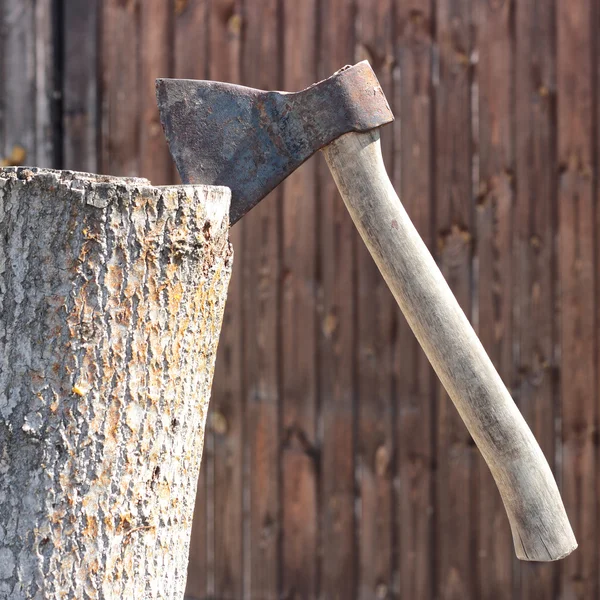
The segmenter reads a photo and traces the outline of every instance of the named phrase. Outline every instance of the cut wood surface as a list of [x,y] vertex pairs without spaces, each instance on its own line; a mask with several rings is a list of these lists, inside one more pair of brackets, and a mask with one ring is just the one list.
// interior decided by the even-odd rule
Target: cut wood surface
[[0,598],[15,600],[73,598],[124,599],[181,599],[185,588],[189,541],[205,423],[215,359],[232,260],[228,234],[229,189],[203,186],[154,187],[145,179],[123,179],[65,171],[7,168],[0,171],[0,474]]

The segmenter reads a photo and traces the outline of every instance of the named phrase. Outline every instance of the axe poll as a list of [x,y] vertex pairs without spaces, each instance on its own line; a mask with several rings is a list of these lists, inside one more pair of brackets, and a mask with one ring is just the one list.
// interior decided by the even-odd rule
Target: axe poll
[[322,150],[335,182],[357,228],[417,338],[486,461],[500,491],[510,523],[517,557],[527,561],[552,561],[566,556],[578,547],[552,472],[539,446],[395,192],[384,167],[379,140],[379,128],[394,118],[373,70],[365,60],[352,67],[345,67],[329,78],[297,93],[269,92],[221,82],[169,79],[157,79],[157,96],[161,120],[173,158],[184,183],[222,185],[232,188],[230,219],[231,226],[316,151]]

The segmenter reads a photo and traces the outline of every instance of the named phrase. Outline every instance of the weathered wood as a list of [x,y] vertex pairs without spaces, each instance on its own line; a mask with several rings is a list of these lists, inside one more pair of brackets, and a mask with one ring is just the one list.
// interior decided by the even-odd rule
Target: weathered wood
[[[278,2],[283,27],[263,27],[258,17],[245,22],[243,2],[226,0],[170,0],[157,8],[166,16],[166,6],[175,11],[164,48],[148,47],[142,21],[166,33],[140,0],[78,1],[2,0],[0,12],[0,161],[38,163],[37,135],[55,150],[62,145],[65,167],[93,171],[138,173],[154,160],[141,142],[144,124],[141,111],[145,86],[153,83],[130,73],[144,64],[149,73],[170,54],[174,76],[240,81],[236,44],[245,36],[278,37],[283,55],[263,85],[295,90],[317,78],[290,72],[284,67],[306,59],[294,53],[295,36],[310,35],[284,13],[311,12],[303,2]],[[598,12],[597,3],[557,2],[520,0],[511,3],[510,45],[514,50],[514,110],[510,124],[515,140],[513,273],[514,315],[511,327],[515,365],[515,397],[548,458],[554,451],[558,478],[564,468],[570,497],[569,513],[591,540],[598,532],[587,511],[598,510],[587,487],[577,501],[577,480],[587,486],[594,478],[582,469],[598,469],[584,431],[580,452],[578,434],[567,432],[561,406],[570,411],[570,387],[576,378],[580,401],[574,409],[586,427],[597,422],[596,385],[590,360],[581,361],[581,374],[573,371],[580,342],[591,353],[590,338],[577,334],[569,315],[561,326],[556,295],[563,287],[588,312],[592,287],[588,277],[571,274],[564,260],[557,276],[562,241],[574,245],[578,236],[565,234],[575,223],[569,216],[559,237],[556,200],[560,180],[570,188],[561,208],[572,212],[579,183],[594,194],[594,166],[579,168],[577,181],[556,174],[569,160],[556,161],[557,138],[571,135],[571,118],[584,133],[574,136],[585,144],[596,145],[592,105],[599,92],[590,87],[600,81],[593,60],[598,46],[593,34]],[[474,12],[467,1],[396,0],[391,11],[395,55],[393,108],[398,120],[384,131],[382,142],[395,145],[394,184],[420,234],[431,240],[436,220],[443,240],[443,267],[466,310],[472,304],[480,332],[489,334],[475,301],[483,291],[477,273],[492,275],[479,266],[478,231],[471,221],[466,237],[460,235],[465,215],[476,216],[477,184],[472,185],[479,136],[470,109],[482,95],[485,58],[471,40],[478,27],[488,27],[483,11]],[[472,566],[482,561],[495,570],[498,565],[477,558],[478,520],[486,517],[476,487],[476,454],[461,422],[445,396],[435,397],[429,413],[430,369],[403,318],[398,319],[395,363],[396,459],[395,595],[430,598],[439,579],[460,590],[459,580],[476,595],[487,575]],[[242,537],[242,502],[249,522],[248,495],[240,491],[245,400],[241,376],[243,356],[242,286],[234,282],[243,272],[242,222],[230,232],[238,257],[228,299],[231,325],[222,332],[221,345],[232,351],[228,365],[218,365],[213,387],[214,429],[207,432],[214,450],[202,473],[213,491],[199,485],[196,558],[211,567],[190,567],[190,577],[203,582],[190,596],[242,597],[242,570],[249,582],[251,560],[241,561],[241,545],[246,544],[246,559],[251,555],[250,536]],[[366,2],[339,0],[330,11],[325,2],[315,2],[315,45],[297,54],[315,53],[320,77],[369,53],[362,43]],[[328,568],[337,558],[316,556],[316,574],[299,566],[312,543],[288,538],[287,516],[300,524],[315,509],[321,525],[327,498],[317,486],[317,507],[308,501],[296,505],[293,515],[286,507],[294,482],[285,490],[281,468],[277,485],[284,496],[281,570],[283,594],[292,575],[309,589],[319,588],[324,564]],[[574,589],[586,594],[594,551],[584,553],[590,563],[575,565],[579,552],[574,555],[562,586],[560,564],[518,564],[512,592],[524,598],[553,598],[559,587],[566,598]],[[23,118],[55,102],[53,110],[61,107],[60,98],[40,94],[36,80],[49,31],[61,23],[49,8],[62,10],[62,43],[44,56],[62,78],[62,141],[59,121],[49,130]],[[316,250],[318,281],[325,281],[321,266],[331,260],[329,233],[335,230],[331,220],[316,220],[314,247],[308,240],[296,244],[296,270],[307,265]],[[296,355],[303,365],[315,360],[319,386],[316,403],[325,405],[340,378],[307,345]],[[355,548],[345,547],[343,561],[354,551],[343,578],[350,598],[357,593],[359,557],[368,558],[359,536]],[[326,206],[320,181],[331,186],[329,171],[308,162],[304,169],[318,168],[319,178],[314,197],[300,175],[307,205],[314,201],[319,217]],[[356,380],[358,349],[347,329],[342,352],[349,360],[347,373]],[[335,290],[345,312],[360,288],[324,283]],[[560,92],[556,93],[557,24],[561,27],[559,51],[564,57]],[[339,257],[343,272],[340,281],[351,281],[352,250]],[[317,468],[324,421],[317,415],[315,464]],[[244,47],[245,63],[253,62],[263,43]],[[472,3],[488,10],[506,5],[500,1]],[[282,420],[290,405],[282,394],[279,409]],[[96,151],[101,136],[105,159],[100,165]],[[561,453],[563,432],[574,450]],[[588,13],[587,24],[576,21],[583,7]],[[376,521],[359,503],[361,519]],[[356,433],[361,429],[358,411],[352,416]],[[281,346],[281,363],[293,363]],[[316,470],[318,487],[328,477]],[[380,57],[378,40],[374,42],[373,58]],[[327,455],[334,456],[334,442],[328,441]],[[508,91],[498,83],[496,92],[500,98]],[[437,513],[433,515],[429,501],[436,498]],[[579,213],[578,222],[588,221],[589,213]],[[432,491],[430,464],[437,474]],[[371,411],[363,397],[360,412]],[[439,470],[429,453],[435,449]],[[284,340],[283,316],[278,335]],[[282,292],[289,285],[282,274]],[[359,440],[349,446],[357,453]],[[316,538],[327,537],[319,527]],[[557,137],[557,110],[561,124]]]
[[[397,598],[431,598],[434,592],[433,501],[433,404],[435,388],[432,368],[403,316],[399,316],[397,322],[398,329],[395,353],[396,422],[397,467],[396,524],[398,545],[396,557],[399,589],[395,590]],[[397,64],[394,73],[393,109],[398,119],[383,133],[387,137],[394,133],[394,158],[393,181],[415,226],[430,249],[433,241],[432,218],[433,211],[432,150],[431,136],[433,127],[431,73],[432,51],[432,16],[430,3],[419,0],[396,2]]]
[[[281,408],[283,434],[281,458],[282,520],[282,576],[280,597],[293,600],[318,598],[318,461],[317,438],[317,291],[316,284],[317,258],[316,185],[317,161],[308,161],[282,183],[282,295],[281,299],[282,371],[282,387]],[[283,89],[296,90],[305,88],[317,80],[317,16],[315,0],[283,0],[284,50]]]
[[[478,270],[474,292],[477,305],[477,322],[475,326],[478,336],[502,379],[510,388],[515,380],[511,324],[513,273],[511,246],[513,238],[514,160],[512,120],[512,77],[511,2],[507,0],[492,3],[487,0],[478,0],[474,6],[478,63],[477,68],[477,119],[474,124],[479,156],[478,191],[475,220],[475,235],[477,240]],[[476,465],[477,495],[477,599],[492,600],[505,595],[512,589],[512,568],[511,535],[501,498],[484,460],[479,455]]]
[[[211,424],[211,415],[221,395],[219,391],[219,377],[221,361],[217,360],[213,385],[213,391],[205,435],[205,449],[198,481],[195,513],[191,539],[186,590],[186,597],[202,598],[210,597],[209,587],[214,588],[214,537],[209,540],[209,530],[213,535],[218,529],[213,496],[208,489],[213,485],[208,480],[214,478],[215,447]],[[207,79],[208,35],[208,2],[204,0],[196,0],[189,2],[178,0],[174,2],[164,2],[174,11],[173,20],[173,62],[174,76],[178,78]],[[234,281],[241,265],[236,259],[236,267],[233,269],[221,336],[221,351],[226,355],[227,317],[232,308],[231,301],[235,303]],[[239,249],[231,238],[235,251],[239,253]]]
[[[202,463],[207,467],[207,475],[212,475],[212,493],[207,499],[212,512],[205,514],[206,526],[212,525],[212,534],[207,565],[211,568],[202,574],[209,583],[203,594],[188,581],[188,591],[194,591],[197,597],[243,598],[242,576],[243,512],[244,493],[242,485],[244,410],[242,379],[243,320],[242,315],[243,294],[242,281],[244,259],[240,225],[231,229],[230,238],[236,253],[236,267],[232,273],[220,342],[220,349],[214,378],[207,436],[212,443],[213,453],[209,463]],[[177,45],[180,49],[177,58],[177,76],[198,79],[207,78],[235,82],[240,82],[241,17],[239,4],[225,0],[211,3],[208,17],[205,3],[188,3],[179,11],[177,19]],[[204,24],[208,25],[208,52],[211,58],[210,63],[202,60],[203,49],[199,49],[200,60],[194,60],[189,51],[203,38],[196,33]],[[194,571],[201,575],[202,564],[194,565]]]
[[89,0],[85,2],[78,0],[64,0],[63,74],[62,99],[63,104],[62,121],[62,140],[63,168],[89,172],[98,172],[99,127],[98,116],[99,88],[97,47],[98,43],[98,0]]
[[139,46],[139,34],[137,14],[138,0],[104,0],[101,4],[102,13],[101,18],[101,87],[100,128],[101,132],[100,149],[100,168],[101,172],[124,176],[134,176],[140,173],[141,160],[139,99],[140,95],[141,81],[137,58]]
[[[525,0],[514,4],[516,32],[515,39],[515,101],[514,128],[516,133],[515,148],[515,205],[513,223],[513,239],[514,321],[512,327],[515,348],[516,388],[516,402],[532,430],[551,466],[555,465],[555,432],[557,381],[556,373],[557,365],[556,347],[558,329],[555,310],[556,287],[554,279],[556,268],[556,161],[554,108],[556,89],[555,15],[545,0]],[[520,563],[518,573],[520,598],[525,599],[551,600],[555,598],[556,565],[539,563]]]
[[[152,179],[153,185],[162,185],[173,182],[175,168],[169,152],[160,120],[156,99],[155,82],[156,78],[173,76],[173,55],[174,49],[171,42],[173,23],[175,17],[171,2],[163,0],[144,0],[139,2],[137,18],[139,25],[139,48],[137,69],[139,80],[137,113],[139,118],[139,147],[145,149],[140,154],[139,175]],[[131,63],[137,59],[132,56]]]
[[[356,280],[355,273],[357,236],[356,231],[339,195],[326,165],[322,162],[318,166],[318,228],[319,274],[320,286],[318,355],[319,363],[319,429],[321,449],[321,463],[319,491],[320,519],[320,597],[335,600],[354,598],[358,579],[357,567],[358,557],[355,510],[356,353]],[[324,78],[351,61],[354,54],[354,3],[347,0],[322,0],[319,4],[319,80]]]
[[[392,387],[393,345],[395,336],[394,323],[397,306],[365,244],[358,244],[356,255],[357,283],[357,392],[358,396],[356,465],[357,481],[360,497],[360,509],[357,513],[359,564],[357,597],[361,600],[383,599],[389,597],[393,590],[392,557],[394,538],[393,473],[394,457]],[[392,5],[391,0],[358,0],[355,20],[357,53],[355,60],[368,60],[375,71],[389,102],[392,102],[392,21],[390,17]],[[389,135],[382,150],[387,163],[392,164],[392,135]]]
[[580,599],[598,597],[598,500],[595,478],[590,475],[598,471],[597,445],[598,391],[597,377],[592,375],[597,367],[596,323],[595,224],[594,219],[597,209],[594,194],[593,158],[597,142],[592,126],[597,111],[593,72],[598,66],[592,62],[591,44],[597,37],[592,8],[596,3],[589,0],[574,2],[557,0],[557,84],[558,214],[559,253],[558,263],[561,353],[560,358],[560,412],[562,419],[562,445],[559,456],[566,508],[572,516],[581,547],[563,566],[560,597]]
[[[276,189],[237,225],[243,228],[244,279],[243,312],[244,321],[243,364],[243,377],[246,405],[245,422],[249,503],[249,529],[246,533],[249,537],[244,558],[246,567],[244,591],[246,597],[274,600],[279,598],[280,548],[280,491],[279,480],[280,434],[279,411],[280,387],[279,284],[281,247],[280,233],[281,213],[281,189]],[[242,78],[245,85],[261,89],[273,89],[279,87],[280,57],[279,37],[272,34],[280,28],[278,0],[245,0],[244,5],[244,32],[242,50]]]
[[185,585],[190,530],[210,387],[232,259],[228,236],[229,190],[199,186],[155,188],[144,179],[122,179],[62,171],[7,169],[0,171],[0,415],[1,497],[0,596],[16,600],[30,598],[181,598]]
[[[472,0],[435,0],[436,55],[432,76],[435,93],[434,161],[436,260],[468,319],[472,317],[472,286],[473,228],[471,74],[472,31],[470,25],[472,14]],[[436,434],[437,462],[435,521],[436,533],[436,576],[437,594],[441,600],[476,600],[477,571],[472,566],[478,562],[474,554],[477,516],[475,465],[475,456],[471,438],[453,407],[447,394],[438,382],[436,414],[437,426]]]
[[501,494],[511,524],[517,556],[524,560],[558,560],[571,552],[577,546],[555,482],[543,454],[451,291],[397,197],[385,171],[379,144],[379,130],[361,134],[349,133],[330,144],[323,151],[337,185],[356,225],[415,334],[490,468]]
[[52,117],[54,110],[54,49],[52,33],[52,3],[48,0],[4,0],[0,5],[0,57],[2,81],[0,92],[0,103],[2,113],[0,131],[0,166],[24,164],[28,163],[40,166],[53,166],[56,160],[56,145],[60,142],[52,136]]

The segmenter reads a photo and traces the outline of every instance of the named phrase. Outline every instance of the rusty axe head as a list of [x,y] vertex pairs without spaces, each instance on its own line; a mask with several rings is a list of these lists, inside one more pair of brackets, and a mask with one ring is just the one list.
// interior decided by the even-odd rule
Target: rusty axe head
[[157,94],[160,117],[170,149],[183,183],[228,186],[232,192],[230,219],[231,226],[313,154],[345,133],[367,131],[393,121],[393,116],[375,74],[366,60],[354,66],[345,67],[330,77],[302,91],[294,93],[262,91],[242,86],[218,82],[177,79],[157,79]]

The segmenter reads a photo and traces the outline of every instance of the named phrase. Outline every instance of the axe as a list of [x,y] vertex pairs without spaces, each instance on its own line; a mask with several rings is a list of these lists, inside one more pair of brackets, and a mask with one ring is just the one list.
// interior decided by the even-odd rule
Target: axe
[[383,165],[378,128],[394,119],[375,74],[365,60],[352,67],[347,66],[325,80],[297,93],[269,92],[220,82],[171,79],[157,79],[157,96],[161,120],[171,152],[184,184],[224,185],[231,189],[230,225],[236,222],[317,150],[322,150],[334,179],[353,220],[407,320],[486,461],[501,494],[510,523],[516,553],[519,559],[533,561],[553,561],[569,555],[577,545],[552,472],[537,442],[397,196]]

